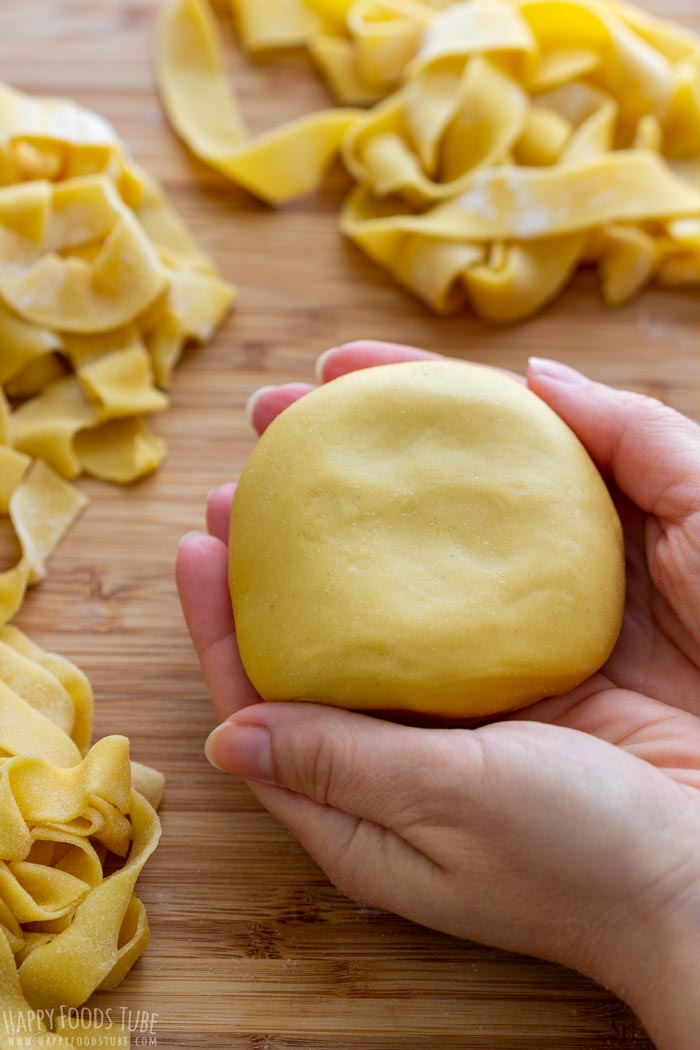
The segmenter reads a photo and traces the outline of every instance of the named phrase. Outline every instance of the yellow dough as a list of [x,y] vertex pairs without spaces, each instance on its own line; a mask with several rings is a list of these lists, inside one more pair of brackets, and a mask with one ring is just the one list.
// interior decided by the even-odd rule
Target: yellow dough
[[539,311],[558,295],[581,264],[597,266],[604,300],[614,306],[630,301],[652,282],[675,287],[700,286],[700,245],[677,234],[677,223],[700,218],[700,37],[615,0],[231,0],[242,42],[251,54],[294,45],[306,48],[342,107],[322,110],[254,138],[247,133],[240,106],[227,84],[223,47],[209,0],[166,0],[160,20],[156,64],[162,103],[175,130],[199,158],[268,203],[279,205],[315,188],[336,155],[357,182],[341,212],[340,230],[405,287],[441,314],[469,303],[477,314],[496,322],[515,322]]
[[540,399],[503,374],[459,362],[422,362],[373,368],[345,376],[304,397],[280,415],[263,435],[241,477],[233,502],[230,583],[241,657],[252,682],[265,700],[305,699],[360,709],[400,709],[449,717],[489,715],[570,690],[604,664],[619,634],[624,600],[624,560],[620,523],[604,482],[576,437]]

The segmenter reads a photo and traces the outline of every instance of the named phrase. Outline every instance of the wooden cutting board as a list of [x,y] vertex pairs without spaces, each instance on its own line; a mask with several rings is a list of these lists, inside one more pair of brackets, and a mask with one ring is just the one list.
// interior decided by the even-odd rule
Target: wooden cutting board
[[[168,776],[162,845],[139,883],[152,925],[152,947],[120,989],[94,998],[94,1006],[145,1011],[148,1030],[138,1045],[173,1047],[251,1050],[614,1050],[651,1047],[625,1006],[588,980],[552,965],[467,944],[344,900],[286,832],[255,803],[245,787],[210,770],[201,750],[214,721],[182,620],[173,579],[173,555],[181,533],[202,526],[205,495],[213,486],[236,476],[254,444],[243,413],[248,396],[258,385],[310,378],[318,351],[355,337],[389,338],[522,371],[529,354],[556,356],[600,379],[656,395],[694,417],[700,409],[700,295],[653,291],[623,310],[602,307],[591,275],[581,275],[567,294],[543,316],[521,327],[498,330],[466,316],[440,320],[399,290],[335,232],[335,213],[347,182],[338,172],[319,195],[274,214],[192,160],[167,129],[154,91],[151,70],[155,0],[4,0],[0,6],[0,77],[27,91],[68,95],[111,119],[140,162],[161,179],[203,247],[241,289],[240,305],[212,347],[189,354],[176,376],[171,411],[155,423],[170,449],[159,475],[126,490],[85,482],[92,503],[51,563],[49,579],[32,593],[18,621],[35,639],[77,661],[89,673],[98,699],[97,733],[124,732],[132,738],[134,756],[162,768]],[[329,100],[302,56],[289,55],[252,66],[236,59],[236,80],[252,130],[263,130]],[[700,29],[698,0],[649,0],[650,8]]]

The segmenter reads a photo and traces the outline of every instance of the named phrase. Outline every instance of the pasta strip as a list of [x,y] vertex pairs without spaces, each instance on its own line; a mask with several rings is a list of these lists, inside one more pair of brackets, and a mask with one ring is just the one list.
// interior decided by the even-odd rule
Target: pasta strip
[[92,689],[86,676],[74,665],[60,655],[44,651],[16,627],[10,625],[0,626],[0,643],[14,650],[31,661],[35,667],[48,671],[68,694],[73,705],[73,721],[71,738],[83,754],[87,749],[91,738],[94,705]]
[[[583,231],[615,221],[631,223],[696,215],[700,212],[700,191],[678,178],[653,154],[641,151],[619,152],[614,158],[607,154],[583,162],[541,169],[502,167],[489,169],[475,175],[468,190],[460,196],[421,215],[366,221],[373,225],[396,223],[401,230],[419,232],[454,240],[468,239],[474,241],[515,240],[525,241]],[[354,233],[354,224],[347,232]]]
[[71,696],[59,680],[46,668],[41,666],[9,645],[0,640],[0,678],[5,685],[22,697],[24,701],[52,722],[55,727],[72,739],[75,716],[74,702]]
[[157,69],[158,82],[163,100],[174,126],[195,154],[214,168],[271,203],[281,203],[303,194],[317,186],[330,162],[337,153],[343,136],[357,114],[352,110],[333,110],[302,119],[278,131],[260,138],[251,146],[238,108],[225,85],[220,41],[215,23],[205,3],[200,0],[183,0],[166,9],[160,28],[161,49]]
[[38,582],[44,577],[46,560],[87,501],[79,491],[63,482],[43,461],[36,461],[18,483],[9,498],[9,514],[22,549],[21,560],[15,568],[0,574],[0,626],[12,618],[21,604],[27,584]]
[[[5,302],[30,322],[58,330],[79,332],[108,330],[131,320],[147,307],[166,286],[154,249],[105,176],[88,176],[71,180],[52,189],[44,181],[0,189],[0,286]],[[104,241],[92,260],[58,254],[58,250],[73,247],[76,234],[81,244],[101,237]],[[127,269],[121,265],[125,257],[131,262]]]

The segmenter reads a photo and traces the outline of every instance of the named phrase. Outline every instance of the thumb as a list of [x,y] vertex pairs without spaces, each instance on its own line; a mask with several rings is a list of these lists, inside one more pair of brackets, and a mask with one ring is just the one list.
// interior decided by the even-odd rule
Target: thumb
[[[259,801],[290,830],[338,888],[352,899],[407,915],[413,914],[415,900],[431,897],[435,865],[421,849],[411,831],[431,819],[431,808],[436,806],[443,817],[465,776],[471,754],[476,772],[478,747],[466,730],[423,730],[395,724],[357,713],[310,703],[287,702],[258,704],[238,712],[213,731],[206,745],[207,758],[219,769],[246,778]],[[456,773],[455,760],[459,761],[461,776]]]
[[678,522],[700,509],[697,480],[700,472],[700,428],[684,416],[658,401],[640,394],[618,390],[593,381],[574,369],[554,361],[531,358],[527,375],[529,388],[549,404],[577,435],[603,473],[611,477],[621,491],[644,511],[664,519]]
[[363,714],[314,703],[280,702],[259,704],[239,710],[213,731],[206,745],[207,758],[218,768],[250,780],[279,786],[317,802],[375,822],[389,828],[399,828],[402,822],[424,812],[425,797],[442,793],[448,784],[454,783],[456,761],[462,771],[471,753],[479,750],[469,730],[428,730],[397,724]]

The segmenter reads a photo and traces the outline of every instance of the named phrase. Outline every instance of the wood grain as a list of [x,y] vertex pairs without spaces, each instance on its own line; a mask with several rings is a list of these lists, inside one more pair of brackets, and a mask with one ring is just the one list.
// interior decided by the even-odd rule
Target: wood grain
[[[320,195],[273,214],[190,159],[166,127],[152,86],[151,53],[156,0],[5,0],[0,6],[0,67],[2,78],[27,91],[67,94],[111,119],[138,159],[162,180],[203,246],[241,290],[240,306],[213,346],[188,355],[176,378],[171,411],[155,424],[170,446],[166,464],[157,476],[126,490],[85,482],[92,504],[53,560],[48,580],[31,594],[19,622],[39,641],[76,660],[91,677],[99,701],[97,733],[127,732],[137,758],[160,766],[168,775],[163,844],[139,884],[152,924],[153,946],[119,991],[94,997],[95,1005],[155,1012],[158,1047],[250,1050],[604,1050],[649,1050],[650,1045],[625,1007],[591,982],[555,966],[467,944],[343,900],[287,833],[255,803],[245,787],[209,770],[201,752],[204,738],[214,725],[203,683],[182,622],[173,579],[173,557],[180,534],[203,523],[204,497],[213,486],[237,475],[253,444],[242,409],[257,385],[312,377],[314,357],[324,348],[359,336],[393,339],[520,370],[531,353],[557,356],[602,380],[652,393],[694,417],[700,406],[700,303],[697,296],[656,291],[615,312],[601,306],[591,275],[585,273],[548,313],[519,328],[492,329],[468,316],[439,320],[397,288],[336,234],[334,218],[347,181],[336,171]],[[287,55],[254,67],[234,59],[236,81],[252,130],[259,131],[328,101],[303,56]],[[700,29],[698,0],[654,0],[650,8]]]

